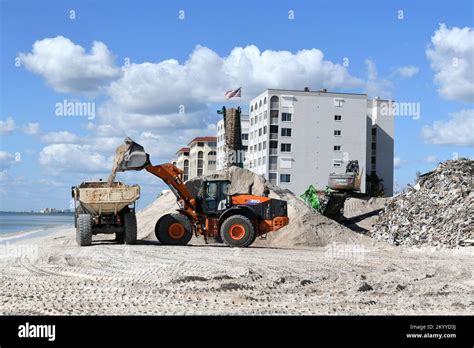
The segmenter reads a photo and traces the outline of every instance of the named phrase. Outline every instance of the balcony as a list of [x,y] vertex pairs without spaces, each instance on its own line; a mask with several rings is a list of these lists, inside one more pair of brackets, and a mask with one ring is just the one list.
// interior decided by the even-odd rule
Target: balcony
[[270,120],[270,125],[278,125],[278,117],[271,117]]
[[272,155],[278,155],[278,149],[276,148],[270,148],[269,150],[269,154]]
[[272,110],[279,109],[279,102],[271,102],[270,105],[270,109]]
[[271,140],[278,140],[278,133],[269,133],[270,139]]

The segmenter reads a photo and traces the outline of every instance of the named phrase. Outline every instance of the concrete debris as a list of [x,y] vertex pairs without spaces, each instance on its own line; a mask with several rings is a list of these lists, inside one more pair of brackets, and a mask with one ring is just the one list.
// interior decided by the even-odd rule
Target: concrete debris
[[453,248],[460,245],[471,244],[466,241],[474,239],[474,233],[472,217],[474,209],[474,196],[472,180],[474,169],[474,161],[466,159],[444,161],[432,172],[420,176],[416,185],[405,192],[393,198],[379,216],[378,220],[371,232],[371,237],[396,245],[419,246],[435,246]]

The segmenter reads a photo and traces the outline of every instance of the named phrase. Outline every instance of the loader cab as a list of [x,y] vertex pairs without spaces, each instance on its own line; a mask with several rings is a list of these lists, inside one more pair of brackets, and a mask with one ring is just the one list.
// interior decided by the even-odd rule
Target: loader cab
[[203,212],[207,214],[217,214],[222,211],[228,208],[230,201],[229,197],[228,192],[230,181],[226,180],[207,180],[203,182],[200,190],[198,196]]

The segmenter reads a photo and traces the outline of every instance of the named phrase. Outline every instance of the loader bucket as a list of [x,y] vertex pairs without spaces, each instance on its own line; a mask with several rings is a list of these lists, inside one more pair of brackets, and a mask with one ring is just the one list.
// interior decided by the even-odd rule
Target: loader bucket
[[117,171],[121,172],[131,170],[142,170],[147,166],[151,164],[149,159],[149,155],[147,154],[142,146],[136,143],[128,137],[124,140],[125,144],[121,146],[117,149],[116,160]]

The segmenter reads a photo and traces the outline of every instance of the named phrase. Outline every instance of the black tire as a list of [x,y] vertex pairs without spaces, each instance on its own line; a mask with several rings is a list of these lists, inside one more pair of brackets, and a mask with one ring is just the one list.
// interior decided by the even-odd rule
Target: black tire
[[74,227],[77,228],[77,223],[78,217],[80,214],[84,214],[84,211],[80,205],[76,207],[76,209],[74,219]]
[[79,246],[90,246],[92,243],[92,216],[89,214],[80,214],[77,219],[76,236],[76,240]]
[[222,224],[220,230],[220,235],[225,244],[231,247],[246,247],[252,244],[255,239],[256,234],[252,222],[248,218],[242,215],[234,215],[227,218]]
[[191,224],[188,218],[184,215],[177,213],[179,214],[167,214],[160,218],[156,224],[155,229],[155,233],[158,240],[164,245],[187,245],[191,239],[193,234]]
[[131,212],[128,212],[123,215],[124,223],[124,240],[126,244],[136,244],[137,238],[137,224],[136,217],[135,213]]
[[115,240],[117,243],[118,244],[124,244],[125,242],[125,236],[124,232],[119,232],[114,235],[116,236]]

